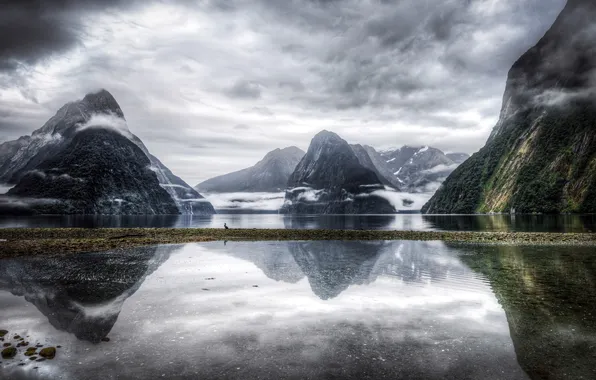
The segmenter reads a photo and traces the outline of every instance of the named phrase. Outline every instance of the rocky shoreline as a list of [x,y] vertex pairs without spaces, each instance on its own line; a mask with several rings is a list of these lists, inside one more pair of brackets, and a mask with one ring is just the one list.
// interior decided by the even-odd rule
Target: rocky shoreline
[[281,241],[302,240],[409,240],[461,242],[488,244],[543,245],[596,245],[596,233],[538,233],[516,232],[471,232],[449,231],[391,231],[369,230],[319,230],[275,229],[185,229],[163,228],[105,228],[95,229],[73,228],[15,228],[13,229],[0,229],[0,257],[8,257],[42,255],[56,255],[70,253],[113,250],[160,244],[175,244],[210,241],[268,241],[277,240]]

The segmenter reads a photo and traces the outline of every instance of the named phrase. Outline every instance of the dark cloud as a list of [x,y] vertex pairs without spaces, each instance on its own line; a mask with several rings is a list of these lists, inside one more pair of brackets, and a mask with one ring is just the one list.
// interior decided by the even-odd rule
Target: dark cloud
[[312,136],[321,129],[333,130],[352,142],[382,147],[405,144],[418,145],[433,144],[445,150],[473,152],[483,145],[499,113],[507,72],[515,60],[542,36],[563,6],[566,0],[341,0],[333,1],[311,0],[201,0],[105,1],[78,0],[0,1],[0,140],[15,138],[40,127],[63,104],[97,88],[108,88],[120,103],[131,128],[161,160],[191,183],[240,168],[247,162],[257,162],[269,149],[296,144],[305,150]]
[[257,83],[244,80],[241,79],[235,82],[234,85],[227,89],[225,92],[228,96],[235,98],[256,99],[261,97],[261,86]]
[[74,46],[81,40],[83,31],[82,18],[86,13],[118,8],[129,7],[135,1],[119,0],[104,0],[100,1],[84,0],[2,0],[0,4],[1,9],[0,16],[0,70],[15,70],[21,66],[34,64],[43,59],[54,54],[63,53]]

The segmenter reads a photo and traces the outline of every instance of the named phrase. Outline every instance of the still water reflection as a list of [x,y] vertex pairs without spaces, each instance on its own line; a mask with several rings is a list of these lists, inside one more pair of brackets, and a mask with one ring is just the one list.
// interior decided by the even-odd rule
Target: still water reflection
[[451,230],[474,231],[513,231],[536,232],[581,232],[596,231],[596,215],[433,215],[411,214],[383,215],[304,215],[294,216],[275,214],[219,214],[212,216],[172,215],[140,216],[50,215],[32,216],[0,216],[0,228],[19,227],[80,227],[84,228],[107,227],[151,227],[160,228],[164,227],[183,228],[222,228],[225,223],[233,228],[277,228],[300,229],[372,229],[395,230]]
[[[134,249],[124,253],[95,253],[52,258],[0,259],[0,327],[46,345],[62,345],[55,360],[18,366],[23,354],[12,360],[1,360],[0,373],[8,378],[79,379],[142,378],[279,379],[283,378],[424,379],[593,379],[596,332],[594,318],[596,267],[592,248],[572,247],[520,247],[449,245],[439,242],[311,242],[207,243]],[[110,342],[99,342],[107,336]]]

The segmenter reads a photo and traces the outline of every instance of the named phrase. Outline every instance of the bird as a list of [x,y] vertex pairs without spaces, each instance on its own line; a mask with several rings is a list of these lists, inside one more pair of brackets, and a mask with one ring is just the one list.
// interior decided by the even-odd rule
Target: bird
[[224,227],[227,231],[229,228],[226,223],[224,223]]

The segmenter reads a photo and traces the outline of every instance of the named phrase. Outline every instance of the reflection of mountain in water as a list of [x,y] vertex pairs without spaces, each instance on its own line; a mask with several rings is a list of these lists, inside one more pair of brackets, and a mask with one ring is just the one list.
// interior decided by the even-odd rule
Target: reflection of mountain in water
[[264,250],[261,243],[241,243],[240,247],[236,244],[231,244],[226,247],[219,245],[210,248],[219,249],[232,256],[253,262],[269,278],[294,284],[306,275],[313,293],[322,299],[330,299],[336,297],[352,285],[362,285],[372,283],[380,276],[386,276],[407,282],[438,281],[445,279],[448,274],[456,275],[466,270],[461,261],[446,251],[443,244],[434,242],[396,241],[304,241],[271,243]]
[[462,260],[489,279],[494,292],[506,313],[519,363],[532,379],[596,379],[596,373],[596,309],[596,259],[592,247],[575,247],[571,248],[494,246],[469,248],[464,246],[456,246],[460,249],[471,250],[475,254],[462,256]]
[[173,247],[169,246],[135,248],[126,254],[114,254],[109,252],[57,257],[22,258],[2,261],[0,269],[0,289],[6,290],[17,296],[22,296],[29,302],[35,305],[48,319],[55,328],[74,334],[79,339],[97,343],[110,332],[117,319],[123,304],[141,285],[145,279],[149,275],[168,259]]
[[422,215],[423,220],[427,223],[431,229],[455,231],[510,231],[533,232],[583,232],[596,231],[596,216],[592,215],[550,215],[546,214],[542,215],[522,215],[518,214],[508,215],[498,214],[500,215]]
[[353,242],[331,241],[309,241],[307,242],[288,242],[289,250],[297,263],[308,278],[312,291],[321,299],[329,299],[337,296],[351,285],[358,284],[368,284],[371,280],[371,274],[380,253],[385,246],[384,242]]
[[226,246],[218,245],[214,247],[210,247],[210,249],[223,249],[225,253],[240,259],[250,261],[262,271],[267,277],[277,281],[282,281],[288,283],[295,283],[304,278],[304,274],[288,250],[288,242],[270,243],[266,249],[253,249],[254,244],[248,245],[249,249],[236,250],[232,248],[234,245]]

